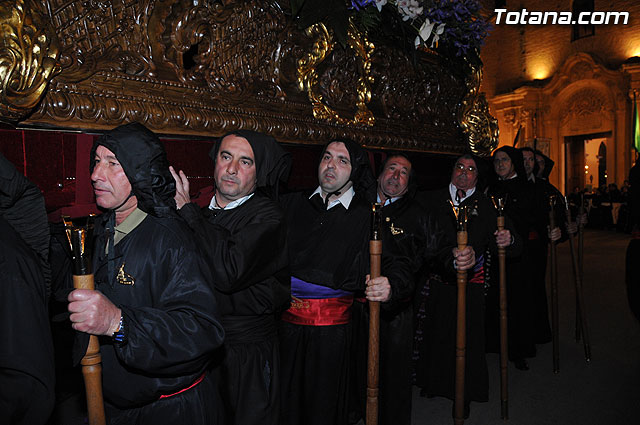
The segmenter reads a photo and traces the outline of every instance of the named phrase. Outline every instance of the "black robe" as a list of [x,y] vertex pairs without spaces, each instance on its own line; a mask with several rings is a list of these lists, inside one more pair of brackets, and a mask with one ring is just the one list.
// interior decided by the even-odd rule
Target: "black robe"
[[[217,423],[220,408],[216,400],[212,378],[206,373],[213,351],[222,344],[224,333],[220,323],[209,269],[196,246],[186,225],[177,219],[148,216],[115,246],[115,271],[122,270],[121,278],[109,278],[109,265],[105,250],[107,239],[102,227],[98,223],[94,259],[96,289],[100,291],[122,310],[127,344],[113,343],[110,338],[100,338],[103,369],[103,389],[107,413],[112,424],[172,424],[179,423],[202,424]],[[171,395],[189,387],[204,374],[204,380],[191,389],[161,400],[162,395]],[[83,348],[75,352],[78,359],[85,352]]]
[[[452,261],[451,244],[446,241],[444,233],[436,218],[421,208],[413,198],[407,195],[381,208],[383,252],[387,246],[395,246],[411,261],[407,280],[393,282],[390,300],[381,304],[380,328],[379,405],[379,424],[384,425],[409,425],[411,421],[413,370],[412,364],[413,348],[413,299],[416,282],[421,277],[424,264],[436,259],[441,262]],[[353,319],[354,331],[353,368],[356,372],[353,398],[355,403],[351,408],[356,410],[359,418],[365,418],[366,401],[369,318],[368,306],[363,298],[361,303],[354,303]]]
[[0,284],[0,320],[8,327],[0,344],[0,423],[16,425],[41,425],[47,422],[53,408],[55,399],[54,388],[55,384],[53,346],[47,311],[46,286],[39,259],[10,225],[0,215],[0,268],[3,278]]
[[[534,333],[534,309],[531,301],[534,295],[532,274],[533,268],[531,253],[524,243],[521,255],[508,258],[506,263],[507,285],[508,323],[508,339],[509,359],[515,361],[536,356],[536,351]],[[520,236],[523,241],[528,240],[533,220],[532,212],[535,211],[535,199],[526,182],[516,176],[516,178],[494,182],[488,189],[488,194],[506,198],[505,216],[513,222],[513,228]],[[499,303],[498,284],[489,287],[487,295],[486,324],[487,352],[499,352]],[[498,282],[498,268],[495,267],[491,277],[491,281]]]
[[[488,282],[484,279],[488,272],[489,263],[497,267],[497,248],[494,233],[497,229],[497,213],[491,201],[481,192],[477,190],[460,204],[469,208],[470,214],[467,226],[468,245],[473,246],[477,263],[467,274],[466,307],[465,395],[465,402],[476,401],[483,402],[488,400],[488,373],[485,355],[485,289]],[[426,296],[423,300],[420,328],[421,334],[417,341],[416,382],[427,394],[447,397],[453,399],[455,395],[455,359],[457,312],[457,275],[451,268],[439,266],[431,270]],[[457,232],[456,221],[451,205],[449,187],[440,190],[424,193],[420,198],[424,205],[438,217],[450,241],[455,241]],[[521,253],[522,240],[516,232],[513,244],[507,248],[507,254],[511,256]],[[508,221],[505,227],[513,233],[512,224]]]
[[194,204],[186,204],[179,212],[193,230],[213,270],[215,287],[226,335],[222,372],[221,391],[228,413],[227,423],[240,425],[261,424],[278,424],[279,402],[279,353],[276,332],[276,314],[287,308],[290,301],[290,276],[288,270],[288,255],[286,243],[286,232],[282,213],[277,205],[266,196],[258,192],[236,208],[225,210],[210,210],[207,206],[201,210]]
[[[348,209],[339,204],[327,210],[320,196],[315,194],[310,200],[311,191],[288,194],[282,198],[288,229],[291,275],[309,283],[352,292],[364,291],[365,276],[369,271],[369,255],[368,244],[371,222],[371,204],[356,192]],[[349,369],[349,352],[351,348],[351,324],[323,326],[306,326],[281,322],[280,335],[282,356],[283,410],[283,424],[316,424],[320,425],[343,424],[347,421],[347,401]],[[383,250],[382,274],[388,277],[392,286],[399,288],[411,279],[410,260],[399,252],[396,247],[388,246]]]

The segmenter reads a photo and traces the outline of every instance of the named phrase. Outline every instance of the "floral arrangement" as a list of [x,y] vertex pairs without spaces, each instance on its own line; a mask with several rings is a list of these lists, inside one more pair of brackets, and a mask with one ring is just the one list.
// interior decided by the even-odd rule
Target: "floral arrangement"
[[341,42],[346,39],[348,19],[353,17],[353,22],[361,29],[369,33],[381,32],[384,37],[394,33],[417,48],[424,48],[440,50],[446,50],[457,56],[464,56],[478,52],[491,25],[479,14],[480,6],[478,0],[349,0],[290,0],[293,13],[306,24],[322,21],[332,27]]

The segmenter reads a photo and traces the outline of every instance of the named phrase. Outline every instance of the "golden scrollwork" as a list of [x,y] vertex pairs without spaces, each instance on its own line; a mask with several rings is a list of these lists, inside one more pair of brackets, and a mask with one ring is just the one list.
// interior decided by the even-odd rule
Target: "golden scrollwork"
[[313,25],[306,29],[306,35],[315,39],[312,51],[298,61],[297,72],[299,90],[308,92],[308,97],[313,106],[313,114],[316,119],[323,120],[333,123],[347,125],[359,125],[374,126],[375,118],[366,105],[371,99],[371,85],[374,79],[371,73],[372,56],[375,48],[374,44],[368,41],[365,35],[360,33],[354,25],[350,23],[348,35],[348,45],[355,53],[359,61],[359,77],[356,89],[357,93],[356,110],[353,118],[344,118],[335,110],[323,102],[323,97],[317,88],[318,78],[317,68],[333,50],[335,43],[332,36],[324,24],[320,23]]
[[468,140],[469,147],[473,153],[482,156],[488,156],[498,145],[498,125],[497,121],[490,113],[488,109],[488,104],[483,93],[479,93],[479,90],[483,75],[481,63],[477,64],[468,63],[471,71],[467,80],[467,92],[462,102],[459,115],[459,123]]
[[26,7],[25,1],[0,1],[0,120],[11,123],[17,122],[24,117],[36,106],[43,96],[50,80],[61,70],[57,60],[61,48],[49,23],[30,2],[30,7]]

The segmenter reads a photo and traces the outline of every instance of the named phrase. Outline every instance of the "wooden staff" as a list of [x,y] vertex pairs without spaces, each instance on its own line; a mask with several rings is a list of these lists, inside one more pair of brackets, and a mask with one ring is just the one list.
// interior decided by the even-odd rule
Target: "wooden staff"
[[[84,378],[89,422],[90,425],[105,425],[106,423],[103,400],[101,376],[102,371],[100,349],[98,337],[90,334],[87,352],[81,361],[83,378]],[[75,289],[94,290],[94,277],[91,271],[91,262],[89,252],[92,237],[92,217],[89,217],[88,222],[85,227],[75,227],[68,217],[63,217],[67,236],[72,249],[74,270],[73,281]]]
[[[573,234],[569,233],[569,237],[570,249],[572,261],[576,295],[578,303],[577,304],[576,309],[579,313],[583,343],[586,361],[589,363],[591,359],[590,345],[587,322],[585,312],[584,299],[582,287],[582,277],[579,268],[578,259],[574,252],[574,245]],[[566,203],[566,209],[567,219],[570,224],[572,223],[571,213]]]
[[[558,303],[557,265],[557,260],[556,245],[555,241],[550,241],[550,255],[551,277],[551,296],[552,318],[553,370],[555,374],[559,373],[559,326]],[[551,195],[549,198],[550,211],[549,212],[549,224],[551,229],[555,228],[555,211],[554,211],[556,200],[555,196]]]
[[[379,345],[380,302],[376,301],[369,301],[369,328],[368,351],[367,388],[366,417],[366,425],[377,425],[378,421],[378,411]],[[369,245],[370,251],[370,278],[373,279],[380,276],[381,272],[381,258],[382,252],[381,227],[381,221],[380,210],[382,205],[373,203],[372,206],[372,218],[371,237]]]
[[[500,360],[501,382],[501,417],[504,421],[508,419],[508,330],[507,307],[506,270],[506,257],[505,248],[498,246],[499,272],[499,306],[500,328]],[[505,219],[504,215],[505,199],[491,196],[497,212],[497,227],[499,231],[504,230],[505,226]]]
[[[456,334],[456,357],[455,380],[454,421],[454,425],[461,425],[464,423],[465,381],[466,319],[466,301],[467,271],[457,270],[457,311]],[[454,207],[454,212],[458,223],[457,236],[457,247],[460,252],[465,249],[468,243],[467,226],[467,211],[465,207],[459,208]]]
[[[581,221],[578,228],[578,252],[579,274],[582,282],[584,277],[583,270],[583,258],[584,240],[583,236],[584,230],[584,222],[583,224],[582,219],[584,212],[584,195],[582,192],[580,195],[580,203],[578,211],[578,215]],[[576,342],[580,341],[581,335],[580,336],[581,322],[581,313],[579,307],[579,302],[577,292],[576,294],[576,305],[575,336]]]

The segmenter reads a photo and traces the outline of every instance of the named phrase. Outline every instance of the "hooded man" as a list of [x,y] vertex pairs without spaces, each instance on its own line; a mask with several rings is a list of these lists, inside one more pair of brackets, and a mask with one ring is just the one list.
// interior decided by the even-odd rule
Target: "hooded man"
[[[411,421],[413,336],[413,297],[417,280],[422,277],[423,264],[437,257],[442,263],[453,264],[452,244],[447,244],[442,231],[435,218],[420,207],[414,198],[416,190],[413,179],[414,171],[409,157],[401,152],[390,152],[383,164],[377,179],[376,200],[381,205],[382,237],[383,252],[390,245],[398,248],[410,261],[406,279],[389,281],[389,297],[381,303],[380,334],[379,421],[380,425],[409,425]],[[354,360],[352,364],[356,371],[355,392],[352,396],[357,404],[351,408],[357,409],[358,418],[365,418],[367,376],[367,355],[369,328],[369,314],[365,298],[357,298],[354,304],[352,319],[354,327]],[[354,422],[356,418],[349,418]]]
[[[474,266],[470,269],[467,277],[466,312],[465,395],[465,417],[469,414],[470,401],[488,402],[488,372],[485,355],[485,330],[484,326],[486,280],[490,265],[497,269],[497,247],[505,248],[508,256],[519,255],[523,243],[519,236],[511,231],[511,223],[507,222],[505,230],[497,231],[497,214],[492,202],[478,186],[478,181],[485,172],[483,159],[467,153],[457,158],[452,170],[450,183],[447,187],[427,193],[422,197],[425,207],[440,219],[444,231],[450,239],[455,240],[457,231],[457,223],[452,207],[466,207],[468,211],[468,221],[467,225],[468,243],[476,253]],[[440,266],[432,270],[426,304],[422,338],[418,347],[420,357],[416,365],[416,384],[422,388],[421,393],[454,399],[457,304],[456,275]]]
[[95,291],[76,289],[68,295],[70,318],[74,329],[81,332],[83,341],[75,352],[76,361],[84,355],[89,334],[101,336],[101,349],[103,372],[103,388],[107,417],[110,424],[209,424],[218,422],[219,407],[215,400],[215,385],[207,370],[213,351],[222,344],[224,333],[217,317],[218,313],[209,270],[198,250],[188,228],[176,215],[174,198],[175,188],[163,147],[157,136],[141,124],[131,123],[107,132],[94,142],[91,152],[91,177],[98,206],[106,211],[96,223],[94,258]]
[[0,287],[0,319],[11,327],[10,332],[6,332],[0,347],[0,423],[19,425],[41,425],[47,423],[55,402],[55,383],[53,346],[48,314],[47,255],[49,244],[49,229],[42,195],[38,187],[21,174],[4,156],[0,153],[0,271],[3,277]]
[[[531,275],[532,265],[530,253],[524,247],[522,255],[509,258],[506,265],[507,273],[508,333],[509,358],[518,370],[529,370],[526,358],[535,356],[533,308],[531,302],[533,295],[533,283]],[[504,146],[493,152],[493,163],[496,179],[488,188],[488,195],[505,199],[505,214],[513,223],[513,231],[517,233],[523,241],[527,240],[535,218],[531,213],[535,208],[534,196],[528,185],[522,152],[510,146]],[[499,347],[497,331],[499,322],[497,304],[487,308],[487,351],[497,352]],[[497,300],[495,284],[489,291],[488,297]]]
[[287,308],[290,300],[290,280],[285,225],[282,212],[274,199],[280,181],[287,177],[291,156],[270,136],[247,130],[236,130],[218,139],[210,152],[214,165],[215,192],[209,206],[202,209],[190,202],[188,180],[183,172],[172,171],[177,183],[176,199],[180,214],[191,227],[213,270],[215,288],[226,336],[222,361],[220,391],[225,402],[227,423],[237,425],[279,424],[279,374],[280,360],[275,316]]
[[367,191],[373,188],[374,182],[366,151],[353,141],[332,141],[324,148],[318,169],[319,186],[313,191],[291,193],[282,198],[288,229],[288,239],[290,251],[292,306],[283,314],[279,333],[282,357],[283,413],[282,424],[327,425],[347,423],[347,390],[349,371],[349,355],[351,334],[350,317],[355,292],[367,289],[367,299],[374,301],[387,301],[391,295],[389,287],[408,278],[408,257],[393,254],[395,249],[391,246],[383,248],[382,275],[375,279],[366,279],[369,268],[368,242],[371,219],[371,205],[366,198]]

